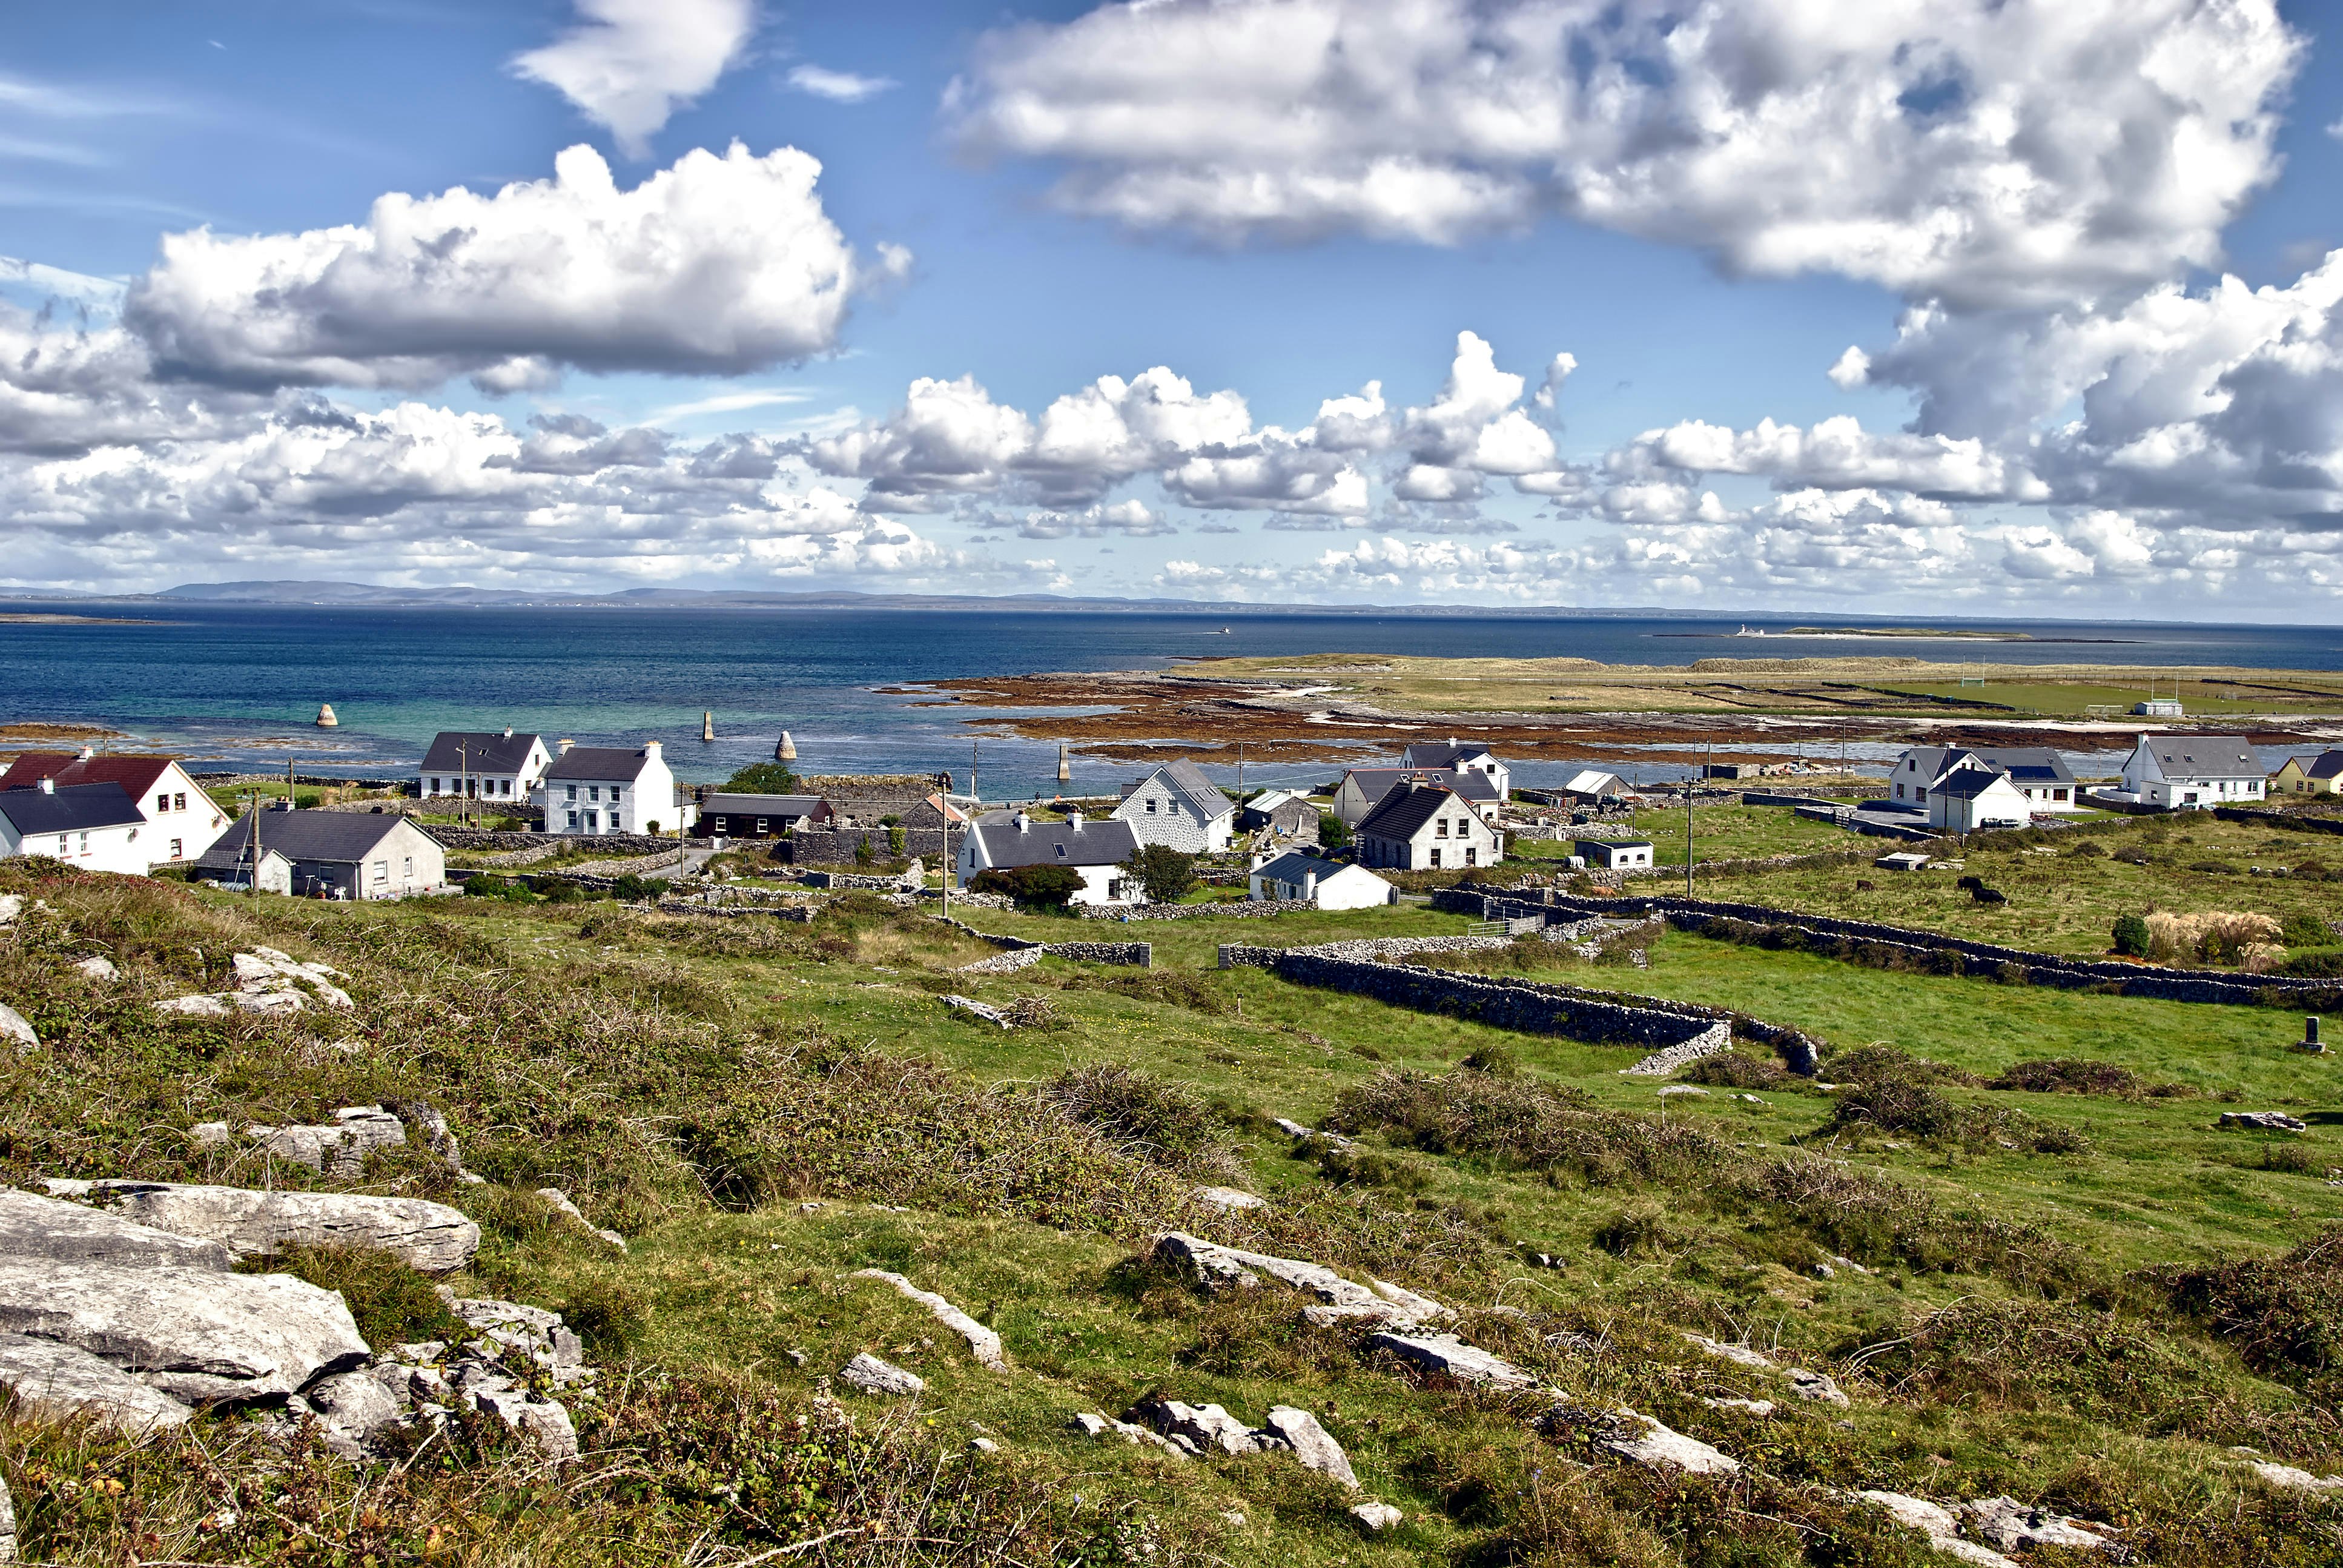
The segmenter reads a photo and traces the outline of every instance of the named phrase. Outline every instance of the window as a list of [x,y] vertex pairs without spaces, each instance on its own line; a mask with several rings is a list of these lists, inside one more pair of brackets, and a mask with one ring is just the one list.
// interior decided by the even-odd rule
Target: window
[[1057,857],[1061,859],[1066,857],[1066,845],[1059,844],[1054,847]]
[[1146,801],[1146,810],[1148,814],[1156,814],[1158,810],[1158,801],[1153,798],[1149,798]]
[[82,854],[88,854],[90,848],[90,836],[88,831],[85,830],[80,835],[79,849]]
[[759,817],[755,819],[755,831],[759,837],[768,833],[769,819]]
[[590,785],[588,788],[588,798],[589,801],[598,801],[600,798],[599,786]]
[[388,863],[386,859],[372,862],[372,880],[377,884],[386,884],[388,879]]
[[166,811],[170,809],[170,796],[166,792],[158,794],[156,803],[156,811]]
[[185,810],[186,807],[186,799],[185,793],[177,793],[173,796],[173,809],[176,810]]
[[1435,823],[1435,837],[1446,839],[1449,835],[1449,822],[1447,819],[1443,818],[1437,819]]
[[618,802],[621,798],[621,789],[617,786],[611,786],[609,792],[609,798],[612,802]]
[[577,830],[580,825],[579,812],[571,810],[567,813],[567,827],[571,830]]
[[1464,863],[1467,867],[1476,865],[1477,849],[1473,847],[1467,847],[1464,852]]
[[175,860],[184,858],[183,840],[176,839],[170,840],[169,849],[169,858]]
[[[575,802],[578,799],[578,786],[573,783],[567,786],[567,799]],[[576,819],[576,813],[571,813],[571,819],[574,825]]]
[[432,793],[446,793],[443,779],[435,777],[430,781]]
[[414,874],[414,862],[411,856],[403,858],[402,868],[402,878],[407,879],[411,879]]
[[1430,849],[1429,868],[1435,869],[1440,869],[1442,850],[1438,848],[1434,847]]
[[727,831],[729,819],[724,815],[719,814],[714,818],[714,831],[719,833]]

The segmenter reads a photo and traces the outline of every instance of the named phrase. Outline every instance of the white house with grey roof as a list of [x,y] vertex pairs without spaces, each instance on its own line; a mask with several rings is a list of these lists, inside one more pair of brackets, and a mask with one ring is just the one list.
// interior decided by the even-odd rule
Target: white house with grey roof
[[1488,822],[1497,822],[1504,795],[1491,775],[1478,771],[1463,772],[1443,769],[1377,768],[1348,769],[1332,797],[1332,812],[1347,826],[1355,829],[1391,796],[1422,783],[1446,789],[1471,804]]
[[113,781],[60,785],[46,775],[29,787],[0,791],[0,857],[44,856],[80,869],[144,876],[149,871],[152,832],[139,805],[121,784]]
[[[402,815],[271,809],[244,815],[193,863],[197,879],[256,887],[262,891],[348,900],[387,900],[437,892],[447,884],[443,848]],[[254,851],[256,839],[258,850],[256,874]]]
[[518,807],[525,806],[550,764],[551,756],[540,734],[518,734],[509,726],[501,732],[440,732],[436,736],[417,771],[418,795],[427,799],[451,797],[486,800]]
[[1129,824],[1141,843],[1165,845],[1186,853],[1210,853],[1229,848],[1236,821],[1236,805],[1192,762],[1183,758],[1154,770],[1127,789],[1111,819]]
[[1362,867],[1329,861],[1298,849],[1262,860],[1249,874],[1249,896],[1252,900],[1311,902],[1322,910],[1344,910],[1398,904],[1400,890]]
[[1143,902],[1144,890],[1122,868],[1141,849],[1141,841],[1131,822],[1115,819],[1093,819],[1075,812],[1061,822],[1036,819],[1022,811],[996,811],[979,819],[961,838],[957,866],[963,883],[988,869],[1008,870],[1034,866],[1052,866],[1078,872],[1083,883],[1070,898],[1071,903],[1108,905]]
[[1958,833],[2027,826],[2034,807],[2009,773],[1976,762],[1965,762],[1938,778],[1929,791],[1926,806],[1930,826]]
[[2264,799],[2267,781],[2263,768],[2247,737],[2231,734],[2141,735],[2122,772],[2122,793],[2144,804],[2172,809],[2201,809]]
[[679,794],[674,775],[663,757],[661,743],[653,739],[639,749],[581,747],[565,742],[545,774],[545,829],[555,835],[645,834],[674,832],[690,826],[697,809]]
[[[2037,812],[2070,812],[2085,809],[2074,774],[2061,753],[2047,748],[1964,748],[1915,747],[1905,749],[1889,775],[1889,800],[1916,809],[1932,808],[1932,797],[1943,780],[1960,769],[1983,768],[2006,777],[2029,815]],[[1935,812],[1931,809],[1931,823],[1946,827]]]
[[1402,869],[1453,869],[1495,865],[1503,857],[1503,839],[1458,792],[1433,783],[1423,782],[1393,792],[1357,826],[1357,859],[1361,865]]
[[1439,769],[1463,774],[1477,774],[1486,779],[1499,802],[1510,797],[1510,768],[1496,759],[1487,747],[1476,742],[1463,742],[1452,738],[1443,742],[1415,742],[1403,749],[1400,763],[1403,768]]

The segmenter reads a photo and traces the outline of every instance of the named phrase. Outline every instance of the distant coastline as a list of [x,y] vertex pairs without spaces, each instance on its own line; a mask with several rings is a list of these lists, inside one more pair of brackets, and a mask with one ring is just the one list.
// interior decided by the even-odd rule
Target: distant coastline
[[1763,640],[1964,641],[2001,643],[2122,645],[2137,640],[2115,638],[2046,637],[2026,632],[1961,628],[1824,627],[1796,627],[1776,630],[1743,626],[1734,632],[1655,632],[1653,637],[1735,640]]
[[19,612],[0,612],[0,624],[46,625],[162,625],[169,623],[156,620],[122,617],[102,617],[75,614]]

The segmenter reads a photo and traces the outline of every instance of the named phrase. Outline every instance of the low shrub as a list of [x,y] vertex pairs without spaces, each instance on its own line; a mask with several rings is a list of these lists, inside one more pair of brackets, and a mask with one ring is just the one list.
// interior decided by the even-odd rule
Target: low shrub
[[2137,912],[2127,912],[2116,920],[2111,932],[2112,949],[2117,954],[2144,958],[2149,955],[2152,945],[2152,936],[2146,919]]
[[1992,1276],[2025,1291],[2046,1294],[2069,1293],[2095,1279],[2088,1261],[2077,1249],[2034,1225],[1965,1211],[1946,1212],[1928,1192],[1855,1171],[1841,1161],[1795,1155],[1748,1171],[1718,1195],[1750,1208],[1752,1229],[1780,1223],[1800,1231],[1825,1249],[1876,1266],[1899,1261],[1917,1271]]
[[2045,1059],[2015,1062],[1985,1086],[1998,1091],[2094,1095],[2131,1100],[2146,1097],[2177,1098],[2193,1095],[2197,1091],[2182,1083],[2151,1083],[2120,1064],[2089,1059]]
[[323,1289],[340,1292],[363,1338],[375,1346],[434,1340],[453,1341],[467,1337],[468,1330],[450,1314],[429,1278],[379,1249],[293,1247],[246,1260],[239,1268],[244,1272],[288,1274]]
[[1202,1100],[1185,1088],[1163,1081],[1140,1069],[1101,1063],[1070,1070],[1042,1087],[1041,1098],[1076,1121],[1097,1131],[1124,1152],[1166,1169],[1192,1173],[1227,1174],[1232,1160],[1222,1141],[1222,1122]]
[[1696,1084],[1746,1090],[1783,1090],[1800,1086],[1804,1083],[1775,1061],[1760,1059],[1739,1050],[1727,1050],[1700,1059],[1677,1075],[1681,1081]]
[[2318,948],[2334,946],[2338,940],[2338,934],[2326,920],[2307,912],[2298,912],[2288,917],[2283,923],[2279,940],[2288,947]]
[[1194,972],[1172,970],[1134,970],[1119,972],[1085,970],[1064,980],[1062,990],[1103,992],[1181,1007],[1209,1016],[1217,1016],[1228,1010],[1224,1000],[1210,981]]
[[2177,1309],[2200,1321],[2235,1345],[2250,1367],[2291,1381],[2328,1380],[2343,1370],[2343,1224],[2330,1222],[2311,1239],[2278,1256],[2238,1259],[2205,1268],[2149,1270],[2144,1277],[2162,1291]]
[[1893,1079],[1926,1083],[1943,1082],[1974,1086],[1978,1081],[1975,1076],[1947,1065],[1916,1057],[1895,1046],[1883,1042],[1875,1042],[1834,1053],[1823,1066],[1822,1076],[1830,1081],[1865,1082],[1876,1079]]
[[1732,1164],[1734,1154],[1722,1141],[1689,1126],[1597,1109],[1584,1092],[1527,1079],[1466,1070],[1439,1076],[1386,1071],[1343,1092],[1324,1121],[1329,1130],[1348,1133],[1376,1131],[1429,1152],[1479,1157],[1514,1166],[1574,1176],[1596,1186],[1627,1181],[1693,1180]]

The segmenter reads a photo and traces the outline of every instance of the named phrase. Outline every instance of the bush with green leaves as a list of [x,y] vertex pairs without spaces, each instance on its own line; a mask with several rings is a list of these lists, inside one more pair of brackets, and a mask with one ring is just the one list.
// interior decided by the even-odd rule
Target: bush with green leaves
[[1195,867],[1197,857],[1161,844],[1145,844],[1137,849],[1121,867],[1128,877],[1139,883],[1150,903],[1174,903],[1196,885]]
[[2111,933],[2113,950],[2121,955],[2146,958],[2151,947],[2151,935],[2145,917],[2136,912],[2127,912],[2116,920]]
[[1320,814],[1318,828],[1319,844],[1322,849],[1332,850],[1347,848],[1351,842],[1351,829],[1340,817],[1331,812]]
[[979,873],[970,885],[970,891],[1007,895],[1021,905],[1046,910],[1063,910],[1084,884],[1080,873],[1071,869],[1053,866],[1032,866],[1005,869],[994,868]]
[[784,764],[776,760],[749,765],[737,771],[724,785],[725,791],[752,794],[786,795],[797,793],[800,784],[799,778]]

